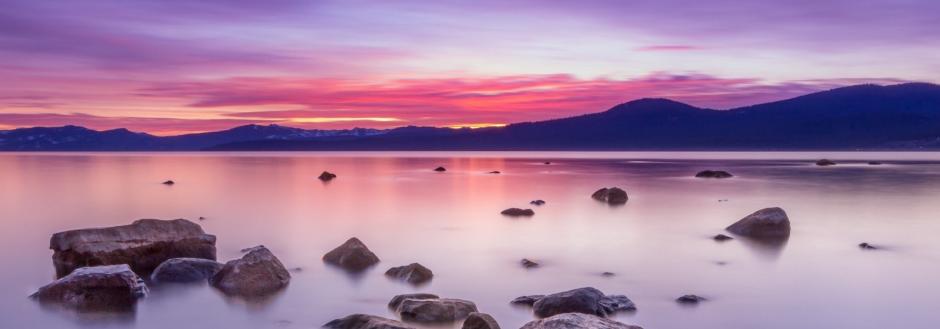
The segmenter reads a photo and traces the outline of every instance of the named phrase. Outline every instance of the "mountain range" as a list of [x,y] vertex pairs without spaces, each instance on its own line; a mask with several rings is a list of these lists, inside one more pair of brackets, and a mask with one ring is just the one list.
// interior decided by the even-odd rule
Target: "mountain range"
[[98,131],[76,126],[23,128],[0,131],[0,151],[185,151],[206,150],[229,151],[308,150],[823,150],[940,150],[940,85],[925,83],[907,83],[895,85],[857,85],[819,92],[784,100],[726,110],[705,109],[666,99],[640,99],[620,104],[604,112],[544,121],[517,123],[495,128],[461,129],[410,126],[390,129],[309,130],[275,125],[246,125],[222,131],[172,136],[158,136],[121,129]]

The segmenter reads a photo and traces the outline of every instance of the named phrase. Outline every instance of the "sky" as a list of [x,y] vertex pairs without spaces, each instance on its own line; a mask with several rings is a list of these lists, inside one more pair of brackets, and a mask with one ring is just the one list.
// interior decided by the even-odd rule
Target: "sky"
[[833,88],[862,83],[940,82],[940,0],[805,0],[773,1],[743,0],[579,0],[472,0],[397,1],[243,0],[4,0],[0,8],[0,129],[73,124],[98,129],[124,128],[161,135],[218,130],[245,124],[277,124],[314,129],[405,126],[480,127],[564,117],[600,111],[640,97],[665,97],[705,108],[724,109],[782,99]]

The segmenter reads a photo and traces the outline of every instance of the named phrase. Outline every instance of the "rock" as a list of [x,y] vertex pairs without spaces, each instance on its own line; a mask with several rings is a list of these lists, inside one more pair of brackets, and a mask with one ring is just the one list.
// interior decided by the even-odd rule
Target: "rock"
[[337,175],[327,171],[323,171],[318,177],[319,180],[324,181],[329,181],[337,177]]
[[169,220],[141,219],[129,225],[100,228],[74,230],[56,233],[50,238],[50,249],[54,250],[53,261],[58,277],[62,277],[81,267],[104,265],[128,264],[135,273],[148,274],[167,259],[184,257],[216,260],[215,236],[206,234],[199,225],[184,219]]
[[713,240],[721,242],[733,239],[733,238],[727,235],[722,234],[718,234],[713,237]]
[[829,166],[836,165],[836,162],[833,161],[828,159],[820,159],[822,160],[818,160],[815,164],[818,166]]
[[167,185],[173,185],[176,183],[172,180],[167,180],[162,183],[162,184]]
[[545,295],[529,295],[525,296],[521,296],[514,299],[509,304],[520,305],[533,306],[535,302],[545,297]]
[[778,207],[772,207],[759,210],[749,215],[725,229],[731,233],[754,238],[785,238],[789,236],[790,232],[790,222],[787,215],[784,210]]
[[431,299],[420,299],[409,298],[402,300],[397,310],[403,321],[423,323],[430,323],[451,322],[461,320],[467,318],[470,313],[477,312],[477,309],[474,303],[466,300],[445,298]]
[[599,201],[606,202],[609,204],[623,204],[627,202],[628,198],[627,193],[623,190],[616,187],[610,188],[602,188],[598,190],[592,194],[592,198]]
[[210,278],[223,268],[223,264],[212,260],[196,258],[173,258],[165,261],[156,268],[151,276],[151,280],[155,282],[193,282],[204,281]]
[[462,325],[462,329],[501,329],[497,322],[493,317],[488,314],[484,313],[474,312],[475,313],[470,313]]
[[700,296],[694,295],[684,295],[676,299],[677,302],[683,304],[697,304],[702,301],[706,301],[706,298]]
[[490,171],[489,174],[501,174],[501,172],[499,171]]
[[870,161],[866,164],[871,165],[882,165],[882,162],[874,161]]
[[407,299],[417,299],[421,300],[426,299],[439,299],[440,297],[436,295],[427,293],[416,293],[414,294],[407,294],[397,295],[392,298],[388,305],[389,308],[397,312],[398,309],[403,301]]
[[606,277],[612,277],[616,275],[615,273],[611,272],[603,272],[602,271],[601,276]]
[[552,162],[546,161],[544,162],[543,163],[543,164],[548,165],[552,164],[550,163]]
[[437,172],[445,172],[446,170],[447,169],[441,166],[438,167],[433,170]]
[[418,284],[425,283],[433,278],[433,271],[422,265],[417,263],[413,263],[405,266],[394,267],[386,271],[385,276],[393,277],[406,282],[414,284]]
[[521,265],[526,268],[535,268],[540,266],[540,264],[531,260],[524,258],[520,261],[520,263]]
[[730,178],[734,176],[726,171],[714,170],[705,170],[697,173],[694,177],[701,178],[715,178],[719,179],[726,178]]
[[538,298],[535,296],[526,296],[518,298],[512,302],[516,304],[524,304],[530,300],[536,300],[532,305],[536,316],[543,318],[559,314],[572,312],[590,314],[604,317],[608,315],[616,312],[636,309],[635,305],[630,299],[623,295],[614,295],[606,296],[600,291],[594,288],[586,287],[553,294]]
[[515,217],[527,216],[532,216],[536,213],[531,209],[511,208],[509,208],[502,211],[501,214],[506,216]]
[[124,311],[133,309],[138,299],[143,297],[147,294],[148,290],[143,280],[134,273],[127,264],[77,268],[66,276],[40,288],[31,297],[44,304],[55,304],[82,311]]
[[353,314],[340,319],[333,320],[323,325],[324,328],[339,329],[413,329],[415,328],[398,321],[372,315],[360,314]]
[[207,219],[205,217],[201,216],[197,218],[199,219],[197,220],[201,220],[200,221]]
[[530,322],[521,327],[521,329],[574,329],[579,328],[602,329],[643,329],[638,326],[628,325],[623,323],[593,315],[578,313],[565,313]]
[[253,248],[241,258],[227,262],[220,271],[210,278],[209,283],[226,294],[244,297],[258,297],[268,295],[284,288],[289,284],[291,276],[282,263],[265,246],[258,246]]
[[543,200],[540,199],[536,200],[530,201],[530,204],[538,206],[544,205],[546,202]]
[[338,266],[350,271],[357,272],[364,270],[374,265],[379,262],[379,258],[362,242],[354,236],[338,247],[332,250],[323,256],[323,260],[330,264]]
[[865,242],[858,244],[859,248],[867,250],[874,250],[879,249],[879,248],[866,242]]

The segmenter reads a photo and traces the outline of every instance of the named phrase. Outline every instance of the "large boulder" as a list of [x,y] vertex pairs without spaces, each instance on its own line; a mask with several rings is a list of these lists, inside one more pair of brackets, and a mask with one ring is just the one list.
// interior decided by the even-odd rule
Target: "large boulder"
[[623,204],[627,202],[628,196],[626,192],[622,189],[615,187],[610,188],[602,188],[593,193],[591,197],[596,200],[608,203],[609,204]]
[[636,310],[635,304],[630,299],[623,295],[605,295],[600,291],[594,288],[589,287],[585,287],[544,296],[535,295],[520,297],[511,302],[517,304],[527,304],[532,301],[533,310],[536,316],[542,318],[564,313],[582,313],[595,315],[603,317],[619,311]]
[[151,275],[151,280],[155,282],[175,282],[182,283],[206,281],[222,269],[223,264],[213,260],[194,258],[173,258],[165,261],[158,266]]
[[128,264],[135,273],[149,274],[159,265],[168,259],[184,257],[216,260],[215,236],[206,234],[199,225],[184,219],[166,220],[142,219],[127,225],[104,228],[82,229],[55,233],[50,240],[50,249],[54,250],[53,261],[58,277],[62,277],[81,267],[105,265]]
[[592,315],[579,313],[565,313],[542,319],[533,321],[524,325],[521,329],[571,329],[580,328],[603,329],[642,329],[642,327],[630,325],[604,318]]
[[395,296],[388,306],[394,306],[394,309],[404,321],[423,323],[434,323],[458,321],[467,318],[470,313],[477,312],[477,309],[474,303],[466,300],[446,298],[426,298],[430,296],[414,294],[406,297]]
[[433,272],[426,267],[418,263],[414,263],[404,266],[394,267],[386,271],[385,275],[394,278],[413,284],[421,284],[430,281],[433,277]]
[[69,274],[41,288],[31,296],[44,304],[55,304],[82,311],[124,311],[133,309],[138,299],[145,296],[148,290],[143,280],[134,273],[128,265],[122,264],[79,268]]
[[228,295],[247,297],[261,297],[278,291],[288,286],[291,276],[284,266],[265,246],[258,246],[253,248],[241,258],[227,262],[220,271],[210,278],[210,284]]
[[747,216],[726,228],[726,230],[732,233],[753,238],[785,238],[790,236],[790,222],[787,215],[784,210],[778,207],[772,207],[759,210]]
[[333,320],[323,325],[324,328],[339,329],[413,329],[414,327],[409,326],[399,321],[372,315],[360,314],[353,314],[342,318]]
[[362,242],[358,239],[354,237],[348,240],[340,246],[332,250],[323,256],[323,261],[343,268],[347,270],[356,272],[364,270],[374,265],[379,262],[379,258]]
[[719,179],[726,178],[730,178],[734,176],[726,171],[716,170],[705,170],[697,173],[694,177],[701,178],[715,178]]
[[462,325],[461,329],[500,329],[500,327],[495,319],[491,315],[484,313],[475,312],[470,314],[466,319]]

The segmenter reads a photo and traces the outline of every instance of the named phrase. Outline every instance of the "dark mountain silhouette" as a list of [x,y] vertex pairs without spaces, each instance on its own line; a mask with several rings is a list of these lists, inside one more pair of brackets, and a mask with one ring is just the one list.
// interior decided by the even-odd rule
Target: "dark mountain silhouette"
[[0,132],[0,150],[358,150],[701,150],[894,149],[940,149],[940,86],[926,83],[909,83],[889,86],[861,85],[820,92],[785,100],[727,110],[704,109],[666,99],[641,99],[621,104],[603,112],[546,121],[519,123],[500,128],[462,129],[407,127],[384,130],[360,129],[334,131],[251,125],[218,132],[165,137],[134,133],[124,130],[95,131],[73,126],[54,128],[29,128]]

